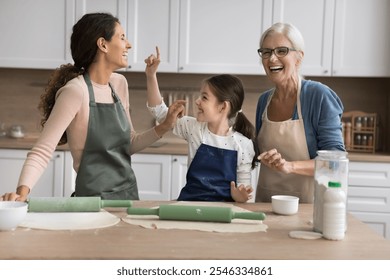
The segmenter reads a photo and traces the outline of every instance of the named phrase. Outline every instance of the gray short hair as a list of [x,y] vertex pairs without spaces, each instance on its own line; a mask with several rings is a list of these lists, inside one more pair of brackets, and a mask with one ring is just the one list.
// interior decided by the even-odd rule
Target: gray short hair
[[263,33],[260,39],[260,49],[262,46],[263,42],[267,36],[271,33],[278,33],[284,35],[291,43],[293,48],[300,51],[304,52],[304,40],[302,35],[300,31],[293,25],[289,23],[285,23],[279,22],[274,24]]

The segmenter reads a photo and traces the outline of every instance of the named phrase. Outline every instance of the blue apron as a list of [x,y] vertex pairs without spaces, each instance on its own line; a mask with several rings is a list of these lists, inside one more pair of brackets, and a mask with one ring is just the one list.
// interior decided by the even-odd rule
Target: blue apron
[[218,148],[211,146],[202,143],[198,149],[193,160],[188,170],[186,177],[187,182],[185,186],[181,191],[178,200],[191,201],[233,201],[230,190],[230,182],[232,181],[236,182],[237,172],[237,151]]
[[85,146],[76,179],[76,183],[75,196],[99,196],[103,199],[128,199],[135,200],[139,199],[136,178],[131,166],[130,147],[130,124],[123,106],[120,100],[110,85],[114,104],[96,103],[93,88],[88,74],[84,74],[84,78],[88,88],[90,101],[89,106],[90,111],[89,114],[88,131]]

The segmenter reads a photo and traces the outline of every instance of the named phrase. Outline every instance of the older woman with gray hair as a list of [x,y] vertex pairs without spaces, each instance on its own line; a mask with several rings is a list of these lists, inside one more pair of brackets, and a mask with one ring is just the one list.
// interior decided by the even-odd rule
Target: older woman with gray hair
[[304,56],[304,40],[299,30],[293,25],[286,23],[275,23],[262,34],[258,51],[267,76],[274,85],[274,87],[264,92],[259,98],[256,112],[256,142],[260,154],[258,158],[261,162],[260,174],[256,194],[256,202],[269,202],[272,195],[281,194],[298,196],[301,203],[312,203],[314,190],[314,160],[318,150],[345,150],[342,135],[341,117],[344,109],[341,101],[335,92],[327,86],[319,82],[304,79],[300,74],[300,69]]

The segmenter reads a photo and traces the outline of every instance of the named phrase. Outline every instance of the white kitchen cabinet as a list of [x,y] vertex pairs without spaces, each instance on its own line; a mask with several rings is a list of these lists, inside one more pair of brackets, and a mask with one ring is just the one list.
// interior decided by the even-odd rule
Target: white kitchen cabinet
[[178,57],[179,47],[178,43],[179,37],[179,0],[130,0],[128,3],[128,17],[126,26],[128,38],[133,47],[129,52],[129,71],[145,71],[145,66],[144,59],[150,55],[156,53],[155,49],[156,45],[160,47],[162,61],[159,67],[159,72],[178,72]]
[[134,154],[132,157],[132,167],[135,173],[137,181],[140,199],[141,200],[159,200],[163,201],[176,200],[182,187],[184,187],[186,181],[187,165],[187,156],[177,155],[144,154],[143,154]]
[[264,30],[264,17],[269,11],[264,8],[265,0],[246,0],[244,4],[242,0],[182,0],[180,6],[179,66],[178,66],[179,72],[188,73],[222,73],[245,74],[259,74],[264,73],[257,51],[261,34]]
[[74,1],[70,0],[37,0],[33,1],[15,0],[2,0],[0,6],[0,32],[4,41],[0,45],[0,67],[21,68],[52,69],[56,68],[65,63],[72,62],[69,48],[70,42],[70,34],[74,21]]
[[160,46],[162,61],[159,68],[159,72],[184,73],[221,73],[244,74],[265,74],[256,50],[257,50],[261,33],[274,22],[283,21],[290,22],[297,26],[303,34],[306,46],[302,74],[309,76],[337,76],[390,77],[390,36],[387,29],[390,24],[389,5],[387,0],[251,0],[246,0],[244,5],[240,0],[97,0],[39,0],[35,1],[13,0],[2,0],[0,12],[0,30],[3,38],[7,38],[7,44],[0,45],[0,67],[47,69],[54,69],[65,63],[73,63],[70,51],[70,39],[73,25],[83,14],[93,12],[108,12],[118,17],[126,31],[129,40],[133,47],[129,53],[129,71],[145,71],[144,59],[155,51],[155,46]]
[[390,76],[390,55],[388,51],[390,47],[390,38],[388,30],[390,23],[389,13],[390,7],[387,0],[298,0],[291,1],[283,0],[267,0],[273,2],[272,22],[289,22],[295,25],[301,31],[305,41],[305,55],[301,71],[302,75],[317,76],[356,76],[373,77]]
[[390,76],[390,35],[389,31],[390,21],[390,5],[388,0],[337,0],[335,10],[333,61],[332,76],[355,76],[373,77]]
[[186,178],[188,167],[188,156],[183,156],[176,155],[172,156],[172,175],[171,196],[171,200],[176,200],[178,197],[182,188],[185,186],[186,182]]
[[140,200],[170,200],[171,198],[170,192],[171,192],[171,155],[145,154],[135,154],[131,156],[132,162],[132,167],[136,176]]
[[[36,197],[57,197],[70,196],[74,189],[74,184],[75,174],[73,170],[70,152],[64,151],[56,151],[43,174],[38,181],[32,190],[29,196]],[[16,189],[20,173],[25,160],[27,156],[28,150],[8,149],[0,149],[0,191],[1,195],[7,192],[14,192]]]
[[263,8],[264,0],[247,0],[243,6],[240,0],[164,0],[160,1],[154,0],[133,0],[128,2],[128,37],[134,48],[130,53],[130,71],[144,71],[145,67],[144,59],[152,53],[155,53],[155,46],[160,46],[162,61],[159,68],[159,72],[207,73],[264,74],[257,52],[259,37],[263,29]]
[[390,239],[390,163],[350,162],[349,167],[348,209],[348,211],[362,221],[366,223],[374,230],[388,239]]

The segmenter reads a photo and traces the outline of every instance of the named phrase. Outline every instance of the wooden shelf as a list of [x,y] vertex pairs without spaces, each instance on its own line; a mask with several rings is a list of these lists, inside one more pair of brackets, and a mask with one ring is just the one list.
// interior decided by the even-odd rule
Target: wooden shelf
[[356,152],[362,152],[375,153],[376,134],[377,118],[377,113],[368,113],[360,111],[352,111],[350,112],[345,112],[342,118],[344,143],[346,147],[347,151]]

